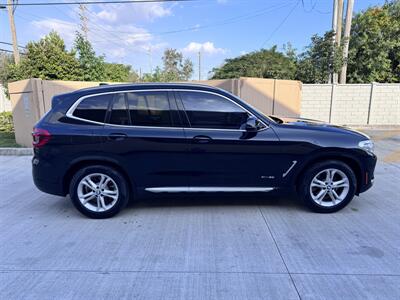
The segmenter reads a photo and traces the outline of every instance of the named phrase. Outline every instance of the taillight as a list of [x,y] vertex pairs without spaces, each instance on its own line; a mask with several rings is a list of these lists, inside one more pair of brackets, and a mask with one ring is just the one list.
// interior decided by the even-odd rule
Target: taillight
[[37,128],[33,128],[32,137],[33,135],[33,140],[32,144],[34,148],[39,148],[47,144],[51,137],[51,136],[50,132],[44,129]]

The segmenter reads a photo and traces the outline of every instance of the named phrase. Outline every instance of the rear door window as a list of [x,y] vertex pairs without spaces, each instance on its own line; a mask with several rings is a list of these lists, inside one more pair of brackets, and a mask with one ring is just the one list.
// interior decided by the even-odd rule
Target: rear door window
[[113,95],[108,94],[106,95],[100,95],[86,98],[81,101],[73,112],[73,116],[83,119],[97,122],[104,123],[109,104],[110,100]]
[[172,127],[172,121],[169,101],[168,97],[168,93],[163,91],[149,91],[143,92],[137,91],[139,92],[133,92],[127,93],[127,99],[129,112],[132,125],[138,126]]
[[115,94],[114,97],[111,109],[111,114],[109,122],[110,124],[123,125],[129,125],[130,123],[129,116],[127,108],[125,94],[123,93],[119,93],[121,94]]

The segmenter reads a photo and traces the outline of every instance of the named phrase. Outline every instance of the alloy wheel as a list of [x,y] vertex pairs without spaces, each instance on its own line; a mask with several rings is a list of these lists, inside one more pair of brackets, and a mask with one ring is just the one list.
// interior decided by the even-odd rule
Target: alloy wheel
[[329,168],[322,171],[317,174],[312,180],[310,186],[310,194],[313,201],[317,204],[321,206],[328,207],[332,207],[337,205],[343,201],[349,193],[349,189],[350,185],[349,180],[347,176],[343,171],[333,168]]
[[114,180],[109,176],[105,174],[99,173],[94,173],[86,176],[81,179],[79,183],[77,188],[77,192],[78,198],[82,205],[89,210],[95,212],[102,212],[110,210],[114,206],[118,200],[119,196],[119,192],[118,187]]

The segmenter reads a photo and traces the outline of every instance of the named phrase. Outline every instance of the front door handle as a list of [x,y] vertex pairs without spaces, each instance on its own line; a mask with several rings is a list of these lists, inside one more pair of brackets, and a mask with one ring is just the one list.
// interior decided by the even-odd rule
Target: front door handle
[[122,133],[112,133],[108,135],[108,139],[110,140],[117,141],[124,140],[127,136],[126,134]]
[[200,135],[193,137],[193,142],[199,144],[206,144],[211,142],[212,140],[212,138],[208,136],[203,135]]

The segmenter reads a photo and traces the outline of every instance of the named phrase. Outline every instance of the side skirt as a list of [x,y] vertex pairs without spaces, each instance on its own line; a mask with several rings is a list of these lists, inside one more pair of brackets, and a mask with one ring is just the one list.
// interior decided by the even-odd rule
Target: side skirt
[[211,193],[218,192],[269,192],[275,189],[274,187],[152,187],[144,189],[149,192],[156,193],[166,193],[197,192],[213,192]]

